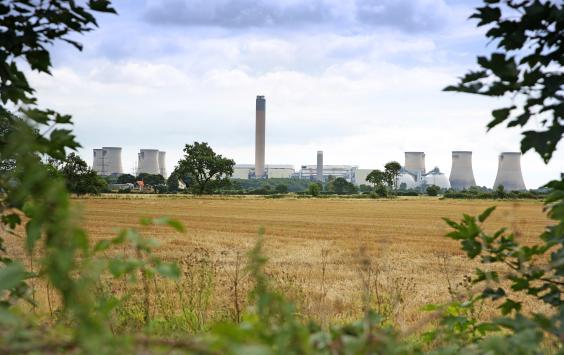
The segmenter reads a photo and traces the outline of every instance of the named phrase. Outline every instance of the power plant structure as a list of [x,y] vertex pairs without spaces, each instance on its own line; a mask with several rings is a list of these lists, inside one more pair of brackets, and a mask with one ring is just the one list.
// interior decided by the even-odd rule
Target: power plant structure
[[503,186],[506,191],[513,191],[526,190],[521,170],[521,152],[502,152],[499,157],[497,176],[496,177],[493,188],[496,189],[500,186]]
[[[264,96],[256,96],[255,134],[255,164],[235,164],[233,178],[238,179],[269,178],[292,178],[326,182],[330,175],[335,178],[341,177],[356,185],[369,184],[365,179],[373,169],[361,169],[357,166],[349,165],[324,165],[324,151],[317,151],[317,160],[315,165],[301,165],[300,169],[296,171],[292,165],[265,165],[265,131],[266,101]],[[442,189],[464,190],[476,185],[472,164],[472,151],[452,151],[452,166],[449,178],[437,167],[427,172],[425,161],[425,153],[420,151],[407,151],[405,155],[405,161],[396,180],[396,184],[399,188],[412,189],[423,189],[427,186],[434,185]],[[502,153],[499,159],[498,174],[493,188],[502,185],[508,190],[525,190],[520,164],[520,153]]]
[[317,151],[317,163],[316,172],[317,176],[316,177],[317,181],[323,181],[323,151]]
[[442,173],[438,167],[437,167],[426,173],[425,162],[425,152],[405,152],[405,163],[401,170],[397,178],[396,183],[398,187],[407,189],[418,188],[422,188],[433,185],[440,187],[442,189],[448,189],[451,187],[448,178]]
[[464,190],[476,185],[472,165],[472,151],[452,151],[452,165],[449,179],[450,183],[452,189],[457,190]]
[[165,178],[167,178],[166,163],[166,152],[162,151],[159,151],[158,154],[158,160],[159,170],[159,174]]
[[93,170],[97,172],[99,175],[104,176],[120,175],[123,174],[123,170],[121,157],[122,149],[121,147],[104,147],[100,149],[93,149]]
[[265,163],[265,115],[266,101],[264,96],[257,96],[256,101],[256,115],[255,138],[255,169],[254,173],[256,178],[261,178],[265,177],[265,169],[264,171]]
[[143,173],[155,175],[160,174],[159,161],[159,150],[155,149],[141,149],[138,155],[138,162],[137,175]]

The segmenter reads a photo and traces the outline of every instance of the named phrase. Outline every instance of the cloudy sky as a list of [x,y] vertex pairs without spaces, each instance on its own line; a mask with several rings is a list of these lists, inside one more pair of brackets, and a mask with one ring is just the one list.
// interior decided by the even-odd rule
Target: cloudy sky
[[[485,129],[491,109],[505,104],[501,100],[441,92],[442,88],[456,82],[456,78],[475,66],[475,56],[493,50],[468,16],[479,2],[471,0],[119,0],[114,3],[119,15],[99,15],[100,29],[80,37],[85,47],[81,53],[66,45],[57,45],[54,51],[53,77],[33,75],[41,105],[74,115],[77,137],[84,147],[80,152],[85,160],[92,163],[92,147],[122,146],[125,171],[132,172],[139,148],[153,148],[167,151],[169,172],[181,156],[184,144],[205,140],[217,151],[242,163],[254,163],[254,112],[256,95],[265,95],[267,100],[267,135],[266,160],[268,164],[313,164],[318,150],[324,150],[326,164],[349,164],[367,168],[378,168],[391,159],[403,162],[403,151],[425,151],[428,169],[437,166],[449,174],[452,150],[473,150],[474,170],[478,185],[491,186],[495,178],[498,153],[519,149],[519,131],[499,128],[487,133]],[[522,158],[523,172],[528,187],[537,187],[564,170],[564,148],[546,165],[531,151]]]

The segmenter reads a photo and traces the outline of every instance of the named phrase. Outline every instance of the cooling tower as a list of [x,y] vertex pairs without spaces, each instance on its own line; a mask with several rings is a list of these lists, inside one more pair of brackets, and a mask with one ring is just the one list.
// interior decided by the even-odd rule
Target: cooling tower
[[424,152],[405,152],[405,169],[411,172],[415,173],[419,172],[424,175],[425,171],[425,156]]
[[472,167],[472,151],[452,151],[452,164],[451,171],[449,179],[451,187],[456,190],[464,190],[476,185]]
[[263,177],[265,174],[264,165],[265,167],[265,106],[266,104],[264,96],[257,96],[256,101],[256,120],[255,143],[255,177]]
[[494,189],[498,188],[502,184],[506,191],[522,190],[526,190],[521,170],[521,163],[520,165],[521,156],[521,152],[503,152],[499,157],[498,169],[496,179],[494,185]]
[[160,174],[158,158],[159,154],[159,151],[155,149],[141,149],[138,155],[139,160],[138,163],[138,170],[137,174],[145,173],[150,174]]
[[121,158],[122,148],[120,147],[103,147],[103,164],[105,175],[116,175],[123,174],[123,171]]
[[323,151],[318,151],[317,154],[317,160],[316,173],[316,177],[317,181],[323,181]]
[[106,171],[104,165],[104,153],[103,149],[93,149],[93,162],[92,169],[98,173],[100,175],[104,175],[105,171]]
[[158,154],[158,164],[161,177],[162,175],[165,179],[166,177],[166,152],[162,151],[159,151]]

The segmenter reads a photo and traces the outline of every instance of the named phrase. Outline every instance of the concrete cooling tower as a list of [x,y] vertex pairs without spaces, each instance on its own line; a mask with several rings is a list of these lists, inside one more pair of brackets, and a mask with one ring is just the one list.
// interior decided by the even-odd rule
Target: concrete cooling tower
[[258,178],[263,177],[265,174],[265,107],[266,104],[264,96],[257,96],[256,101],[256,119],[255,142],[255,176]]
[[100,175],[102,175],[105,171],[104,166],[104,162],[103,149],[93,149],[93,162],[92,169],[98,173]]
[[503,152],[499,157],[498,169],[496,179],[493,188],[496,189],[502,184],[506,191],[526,190],[522,174],[520,161],[521,159],[521,152]]
[[121,147],[103,147],[104,155],[104,162],[105,168],[109,175],[116,175],[123,174],[123,170],[121,157],[122,149]]
[[405,169],[412,173],[416,173],[420,172],[421,174],[425,174],[425,152],[405,152]]
[[158,160],[159,156],[159,151],[155,149],[141,149],[138,155],[138,170],[137,174],[145,173],[150,174],[160,174],[159,164]]
[[472,167],[472,151],[452,151],[452,164],[451,171],[449,179],[451,187],[456,190],[464,190],[476,185]]
[[167,177],[166,170],[166,152],[162,151],[159,151],[158,154],[158,164],[161,177],[162,176],[166,178]]
[[316,175],[316,180],[319,181],[323,181],[323,151],[317,151],[317,156]]
[[99,174],[103,176],[114,175],[118,175],[123,174],[123,171],[121,157],[122,148],[118,147],[104,147],[101,149],[93,149],[93,170]]

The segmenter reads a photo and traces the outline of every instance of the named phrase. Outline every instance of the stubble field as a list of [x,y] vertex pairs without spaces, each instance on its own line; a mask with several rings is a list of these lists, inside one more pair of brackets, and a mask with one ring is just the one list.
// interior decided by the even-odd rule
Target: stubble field
[[[477,214],[495,203],[499,206],[487,224],[488,230],[507,225],[524,242],[533,241],[548,223],[539,201],[484,201],[440,200],[433,198],[411,198],[388,200],[316,199],[216,198],[108,196],[100,198],[77,199],[73,202],[84,217],[84,226],[94,240],[115,236],[118,228],[137,227],[140,217],[167,216],[182,221],[188,229],[184,235],[163,227],[151,227],[143,230],[161,243],[155,253],[165,259],[179,261],[183,270],[183,279],[174,285],[164,282],[151,284],[154,296],[152,311],[155,318],[190,311],[190,328],[195,331],[204,329],[213,322],[227,319],[239,320],[247,302],[245,295],[252,283],[244,272],[245,254],[256,242],[259,228],[264,228],[265,250],[268,257],[268,271],[275,285],[295,301],[302,316],[322,323],[348,321],[359,317],[369,294],[370,304],[400,328],[409,327],[423,317],[420,308],[425,304],[443,302],[464,293],[470,288],[465,281],[465,275],[471,275],[476,263],[469,261],[461,252],[458,243],[443,237],[450,230],[441,217],[459,219],[463,213]],[[484,317],[494,308],[490,305],[481,310]],[[131,252],[125,249],[114,252],[125,253]]]

